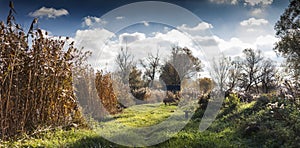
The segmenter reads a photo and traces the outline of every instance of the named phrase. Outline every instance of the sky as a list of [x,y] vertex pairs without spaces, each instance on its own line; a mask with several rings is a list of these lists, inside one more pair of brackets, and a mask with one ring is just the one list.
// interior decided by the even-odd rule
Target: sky
[[[84,50],[91,50],[93,53],[88,62],[97,69],[105,69],[110,72],[117,68],[114,61],[121,47],[127,47],[130,53],[134,55],[135,62],[139,59],[145,59],[150,53],[154,54],[158,51],[162,59],[167,59],[172,46],[188,47],[206,66],[210,64],[210,59],[223,53],[229,56],[240,56],[244,48],[251,48],[261,50],[264,56],[279,62],[282,60],[276,56],[273,50],[274,44],[279,39],[275,37],[274,25],[279,20],[280,16],[288,6],[289,0],[174,0],[152,1],[122,0],[86,0],[82,1],[76,0],[71,1],[67,0],[13,0],[14,6],[17,13],[15,17],[18,23],[23,27],[28,30],[29,26],[34,18],[39,18],[38,27],[48,32],[51,37],[63,36],[64,37],[68,36],[75,42],[75,46],[79,48],[84,47]],[[0,19],[5,20],[9,10],[9,0],[0,0]]]

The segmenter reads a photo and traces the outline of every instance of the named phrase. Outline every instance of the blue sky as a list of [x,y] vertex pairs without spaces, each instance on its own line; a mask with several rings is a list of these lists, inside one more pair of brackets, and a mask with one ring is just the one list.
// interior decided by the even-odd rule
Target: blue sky
[[[34,17],[39,17],[38,27],[51,32],[50,36],[69,36],[73,40],[79,48],[83,47],[87,50],[91,50],[94,54],[89,61],[96,66],[94,67],[102,68],[112,63],[115,56],[125,40],[137,59],[142,59],[146,54],[160,49],[162,55],[166,54],[165,48],[170,48],[170,45],[174,45],[186,46],[192,49],[196,56],[200,57],[204,60],[210,52],[218,50],[230,56],[234,56],[241,55],[241,51],[245,48],[252,48],[262,50],[265,56],[269,58],[276,59],[276,54],[272,51],[273,45],[277,40],[275,37],[274,25],[289,4],[289,0],[164,0],[165,3],[145,3],[135,0],[86,0],[82,1],[58,0],[13,0],[17,14],[15,15],[17,22],[27,30]],[[0,1],[0,20],[5,20],[9,9],[7,0]],[[106,40],[113,36],[115,37],[113,41]],[[141,2],[139,3],[131,4],[135,2]],[[109,69],[113,69],[112,65]]]
[[[23,26],[27,26],[33,18],[28,14],[35,11],[42,7],[58,9],[64,9],[68,11],[68,15],[64,15],[54,18],[48,18],[44,16],[39,22],[41,27],[51,31],[53,33],[59,35],[75,35],[76,29],[82,29],[82,21],[85,16],[95,16],[100,17],[104,14],[116,8],[129,3],[138,2],[140,1],[136,0],[86,0],[82,1],[76,0],[71,2],[68,0],[14,0],[15,7],[18,13],[16,17],[19,23],[24,24]],[[238,24],[238,22],[253,16],[251,12],[259,9],[264,12],[255,17],[267,19],[272,25],[276,22],[283,11],[288,5],[288,0],[260,0],[262,1],[272,1],[272,4],[267,4],[259,3],[255,5],[248,4],[244,1],[237,0],[238,2],[234,4],[230,3],[235,0],[165,0],[163,1],[178,5],[189,10],[205,21],[209,22],[215,26],[213,31],[220,36],[229,37],[233,37],[227,30],[233,30]],[[4,20],[8,11],[8,1],[6,0],[0,2],[0,6],[1,20]],[[252,0],[255,1],[260,1],[258,0]]]

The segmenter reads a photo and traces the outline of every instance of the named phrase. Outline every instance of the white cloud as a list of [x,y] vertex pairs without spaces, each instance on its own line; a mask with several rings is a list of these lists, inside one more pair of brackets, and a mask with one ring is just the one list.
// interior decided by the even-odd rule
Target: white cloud
[[271,35],[267,35],[265,36],[259,36],[256,40],[256,44],[259,45],[271,45],[278,41],[278,38],[274,37],[276,36]]
[[252,17],[252,18],[247,19],[249,20],[244,20],[240,22],[240,25],[243,26],[258,26],[268,24],[268,21],[264,19],[256,19]]
[[196,26],[194,27],[190,27],[185,24],[184,24],[180,26],[176,28],[183,31],[201,31],[213,28],[213,25],[206,22],[202,22],[200,23]]
[[257,8],[253,10],[249,13],[253,16],[254,16],[258,17],[263,15],[263,9],[261,8]]
[[242,54],[242,50],[246,48],[255,48],[255,45],[248,43],[244,42],[238,38],[234,37],[232,38],[228,41],[222,39],[216,36],[215,37],[215,38],[218,43],[218,45],[221,51],[225,53],[226,55],[233,56],[240,56]]
[[234,5],[238,3],[238,0],[208,0],[211,2],[219,4],[230,4]]
[[75,47],[79,49],[84,48],[84,51],[92,51],[92,55],[88,60],[88,61],[92,66],[97,68],[97,67],[105,65],[106,62],[110,62],[115,55],[117,53],[114,51],[109,49],[105,50],[104,47],[109,38],[114,36],[114,33],[111,32],[107,30],[98,28],[94,28],[96,29],[78,30],[77,29],[74,39],[75,43]]
[[29,15],[33,17],[41,17],[54,18],[65,15],[67,15],[70,13],[65,9],[57,9],[53,8],[41,7],[41,8],[33,12],[30,12]]
[[245,3],[251,5],[249,6],[262,5],[271,5],[273,2],[273,0],[245,0]]
[[100,27],[106,24],[107,22],[104,20],[103,20],[100,18],[93,16],[88,16],[83,18],[82,26],[93,27]]
[[117,20],[121,20],[125,18],[124,16],[117,16],[116,18]]
[[128,33],[124,33],[120,35],[119,36],[119,40],[121,44],[122,42],[122,44],[134,42],[139,40],[143,40],[147,37],[146,36],[144,33],[140,33],[136,32],[131,34]]
[[[134,55],[134,60],[143,59],[148,56],[148,53],[155,53],[159,48],[159,54],[163,62],[169,57],[171,48],[173,46],[187,47],[187,48],[191,49],[194,55],[200,58],[200,60],[207,64],[212,55],[218,55],[220,50],[228,56],[241,56],[242,52],[245,48],[260,49],[265,56],[269,58],[275,59],[277,54],[272,50],[276,39],[272,34],[274,32],[261,34],[259,33],[255,36],[250,36],[253,39],[249,40],[243,39],[243,36],[249,36],[250,33],[234,37],[228,40],[223,39],[217,36],[205,35],[195,35],[191,36],[188,34],[182,33],[181,30],[166,28],[161,32],[152,33],[148,35],[140,32],[130,33],[123,33],[117,36],[111,41],[106,40],[115,34],[105,29],[90,29],[85,30],[78,30],[76,33],[75,44],[78,48],[83,47],[87,50],[91,50],[93,54],[89,61],[91,65],[97,69],[102,69],[106,67],[110,71],[114,71],[117,67],[114,61],[121,47],[126,45],[131,53]],[[184,25],[177,27],[190,32],[202,30],[207,30],[213,27],[211,24],[203,22],[195,26],[191,27]],[[246,32],[246,29],[253,29],[251,28],[240,27],[245,31],[242,32]],[[255,28],[251,31],[255,32],[257,28]]]
[[147,26],[148,27],[149,25],[150,24],[146,21],[141,22],[145,25],[143,26]]

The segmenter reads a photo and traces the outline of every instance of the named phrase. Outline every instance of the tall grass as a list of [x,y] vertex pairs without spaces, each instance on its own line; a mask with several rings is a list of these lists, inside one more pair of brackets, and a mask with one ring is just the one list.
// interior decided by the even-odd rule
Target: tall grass
[[63,50],[67,40],[47,38],[40,28],[35,28],[38,19],[33,19],[33,21],[27,34],[20,25],[16,23],[14,15],[14,10],[11,6],[6,22],[1,21],[0,26],[0,138],[3,140],[11,138],[23,133],[30,133],[37,129],[47,126],[63,126],[72,123],[77,123],[82,122],[82,117],[77,105],[76,99],[73,92],[72,77],[72,68],[75,62],[79,62],[85,55],[70,44],[66,50]]

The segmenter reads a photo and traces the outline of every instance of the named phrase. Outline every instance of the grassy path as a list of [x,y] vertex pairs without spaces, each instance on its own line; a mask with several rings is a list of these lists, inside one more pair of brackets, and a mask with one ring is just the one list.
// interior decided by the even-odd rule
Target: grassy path
[[[66,131],[59,129],[54,131],[41,133],[32,137],[28,137],[23,140],[8,142],[1,142],[0,147],[79,147],[125,147],[106,140],[104,137],[112,138],[130,141],[138,141],[142,144],[146,135],[132,132],[133,129],[159,125],[168,119],[173,119],[167,125],[167,131],[164,126],[160,131],[153,132],[150,136],[159,137],[168,137],[171,139],[150,147],[192,147],[264,147],[277,147],[282,145],[286,147],[299,147],[300,143],[295,140],[300,138],[295,129],[299,130],[299,124],[292,125],[288,125],[285,120],[279,120],[275,118],[270,114],[270,110],[263,106],[257,105],[256,101],[249,104],[240,104],[234,108],[223,108],[219,113],[218,117],[207,130],[203,132],[198,132],[199,125],[203,111],[199,110],[195,113],[193,119],[188,122],[185,122],[186,126],[179,132],[173,132],[171,128],[183,122],[179,120],[184,116],[183,112],[176,112],[178,106],[166,106],[162,104],[148,104],[133,106],[126,109],[120,114],[114,116],[108,117],[106,121],[100,122],[95,121],[90,125],[94,125],[93,129],[73,129]],[[246,127],[251,123],[259,124],[259,130],[249,135],[245,131]],[[291,119],[298,118],[299,112],[297,111],[291,115]],[[128,143],[131,145],[135,145],[135,143]]]

